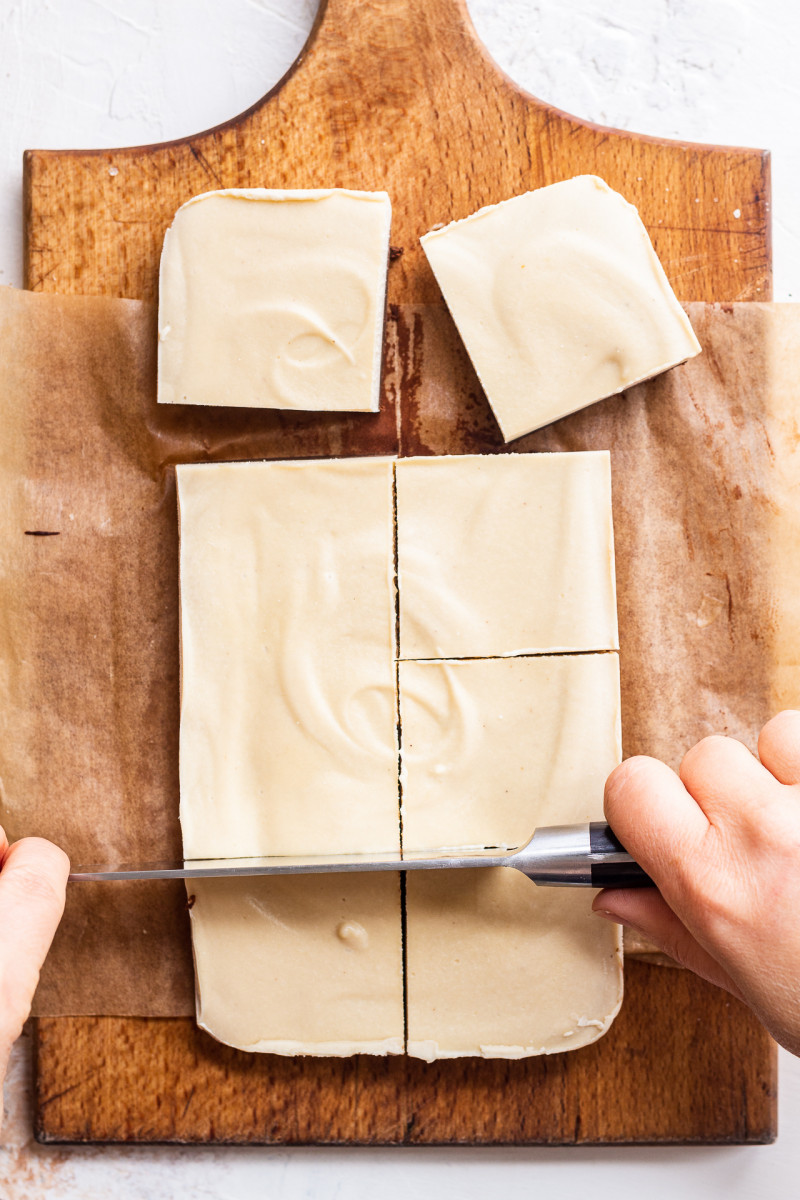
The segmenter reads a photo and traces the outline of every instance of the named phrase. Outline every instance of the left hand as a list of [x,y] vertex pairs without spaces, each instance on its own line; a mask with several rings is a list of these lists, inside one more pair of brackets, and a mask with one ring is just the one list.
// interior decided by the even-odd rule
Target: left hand
[[41,969],[64,909],[69,860],[61,849],[42,838],[25,838],[10,846],[4,832],[0,827],[0,1095],[12,1044],[20,1034],[28,1016]]

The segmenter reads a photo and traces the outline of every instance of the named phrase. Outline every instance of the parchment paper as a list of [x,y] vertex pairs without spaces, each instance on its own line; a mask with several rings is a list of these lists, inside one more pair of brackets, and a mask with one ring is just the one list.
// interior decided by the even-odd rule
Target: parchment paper
[[[11,838],[38,833],[62,844],[76,864],[121,860],[141,862],[180,857],[177,760],[179,715],[177,521],[173,464],[178,461],[397,452],[396,424],[391,395],[385,398],[381,413],[329,416],[155,406],[155,311],[141,302],[31,294],[3,288],[0,292],[0,496],[0,820]],[[71,885],[65,916],[42,976],[34,1010],[37,1015],[186,1015],[194,1013],[194,990],[183,884]]]
[[[400,410],[402,453],[499,452],[506,450],[447,312],[438,308],[394,309],[389,313],[381,415],[325,417],[155,406],[155,313],[141,302],[37,295],[0,289],[0,473],[0,819],[12,837],[36,832],[62,843],[77,863],[111,858],[144,861],[179,855],[177,759],[178,705],[177,536],[172,465],[177,461],[397,452],[396,415]],[[623,682],[623,733],[626,753],[653,753],[676,765],[686,747],[710,731],[733,733],[753,748],[758,727],[774,709],[800,700],[795,667],[800,640],[800,605],[795,598],[795,563],[800,562],[800,460],[798,456],[800,305],[687,306],[705,353],[687,365],[512,445],[517,450],[611,448]],[[40,1015],[190,1016],[194,1010],[191,956],[182,885],[72,885],[66,915],[44,972],[34,1010]]]
[[699,357],[656,378],[506,446],[449,317],[420,309],[400,314],[412,376],[425,381],[402,396],[404,453],[469,453],[609,449],[611,454],[622,686],[622,728],[624,755],[653,754],[675,767],[691,744],[714,731],[738,737],[754,750],[759,726],[778,708],[800,705],[800,674],[796,670],[800,648],[800,305],[763,303],[711,304],[685,304],[704,351]]

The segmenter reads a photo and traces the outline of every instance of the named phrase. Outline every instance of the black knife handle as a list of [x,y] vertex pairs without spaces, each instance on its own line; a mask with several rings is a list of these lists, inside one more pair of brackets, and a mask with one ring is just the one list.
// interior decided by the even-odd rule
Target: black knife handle
[[591,822],[590,827],[590,847],[591,885],[595,888],[622,887],[651,887],[655,886],[652,880],[627,852],[608,824],[604,822]]

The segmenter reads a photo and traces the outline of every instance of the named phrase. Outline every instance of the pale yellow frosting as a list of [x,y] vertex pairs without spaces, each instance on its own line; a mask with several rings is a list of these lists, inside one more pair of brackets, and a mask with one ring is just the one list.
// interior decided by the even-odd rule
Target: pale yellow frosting
[[180,816],[187,858],[390,850],[399,849],[394,644],[393,469],[391,459],[345,459],[333,461],[228,463],[177,466],[180,521],[181,637]]
[[195,196],[180,208],[165,236],[160,266],[159,305],[158,401],[164,403],[327,411],[378,411],[391,205],[386,193],[340,189],[306,190],[230,189]]
[[598,1039],[608,1029],[621,1004],[623,988],[620,929],[590,913],[591,894],[582,889],[539,888],[514,869],[495,868],[455,873],[438,871],[410,873],[407,880],[407,1054],[427,1060],[457,1057],[517,1058],[576,1049]]
[[597,177],[585,174],[492,205],[423,236],[422,245],[505,438],[511,440],[665,370],[699,353],[700,347],[686,315],[675,296],[636,208]]
[[462,847],[517,847],[525,844],[538,826],[602,819],[604,781],[621,759],[618,657],[613,653],[431,662],[401,662],[400,669],[402,756],[403,845],[409,851]]
[[[600,817],[603,779],[619,758],[619,683],[615,653],[519,656],[532,647],[567,644],[568,650],[606,650],[616,644],[608,455],[579,454],[406,460],[370,459],[191,465],[177,467],[181,530],[181,819],[187,858],[393,850],[400,845],[400,783],[405,848],[520,844],[541,824]],[[399,1053],[403,1047],[403,992],[399,879],[394,875],[207,881],[190,885],[199,1021],[216,1038],[243,1049],[284,1054]],[[605,1032],[621,996],[618,930],[588,917],[589,894],[539,891],[523,877],[504,870],[408,879],[408,1053],[426,1058],[459,1056],[518,1057],[582,1045]],[[399,593],[400,655],[395,644],[395,515]],[[458,660],[431,661],[446,645]]]
[[609,454],[604,451],[583,453],[437,457],[400,460],[397,465],[398,541],[400,613],[400,656],[404,659],[502,656],[530,652],[604,650],[617,648],[617,631]]
[[[219,1040],[245,1050],[287,1055],[399,1054],[404,1048],[403,984],[399,877],[393,873],[376,875],[203,880],[187,881],[187,891],[196,898],[190,910],[196,971],[198,1024]],[[341,937],[342,926],[360,930],[358,937]]]
[[[403,840],[406,850],[482,846],[513,847],[526,843],[537,826],[602,820],[604,781],[621,759],[618,658],[612,653],[439,662],[401,662]],[[607,1030],[622,1001],[621,930],[591,915],[591,891],[539,888],[511,868],[465,872],[436,872],[407,876],[406,902],[408,1054],[426,1059],[467,1056],[513,1058],[577,1048],[595,1040]]]

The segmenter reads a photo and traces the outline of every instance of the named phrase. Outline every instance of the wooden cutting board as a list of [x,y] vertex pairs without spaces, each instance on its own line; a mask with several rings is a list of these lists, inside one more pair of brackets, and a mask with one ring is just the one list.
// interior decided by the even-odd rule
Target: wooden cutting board
[[[426,229],[523,191],[579,173],[595,172],[637,204],[678,295],[685,300],[770,299],[769,165],[765,152],[663,142],[582,123],[527,95],[501,73],[477,40],[462,0],[325,0],[303,54],[280,84],[248,113],[206,134],[160,146],[110,151],[28,152],[25,161],[26,287],[37,290],[155,299],[161,238],[177,207],[193,194],[226,186],[345,187],[388,190],[393,204],[392,244],[399,250],[389,276],[389,305],[415,305],[413,335],[399,338],[400,448],[413,443],[414,397],[424,371],[425,309],[443,303],[417,240]],[[295,1060],[242,1054],[217,1044],[187,1020],[88,1018],[39,1020],[37,1029],[36,1132],[41,1141],[474,1144],[674,1142],[768,1142],[776,1135],[776,1057],[770,1038],[740,1005],[687,973],[635,962],[627,965],[624,1009],[607,1037],[572,1054],[510,1062],[464,1060],[428,1065],[410,1059]]]

